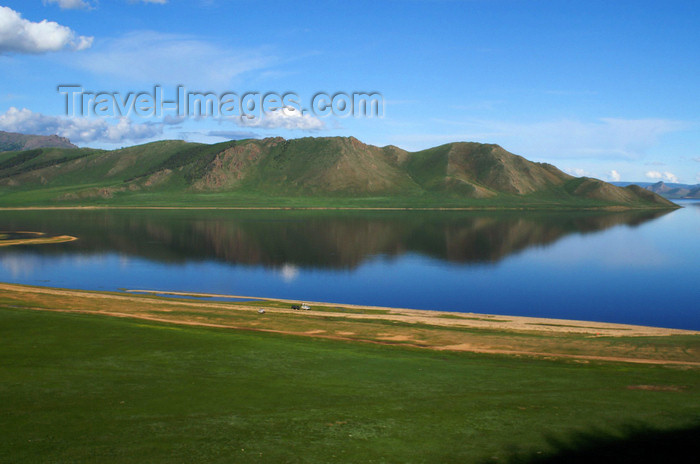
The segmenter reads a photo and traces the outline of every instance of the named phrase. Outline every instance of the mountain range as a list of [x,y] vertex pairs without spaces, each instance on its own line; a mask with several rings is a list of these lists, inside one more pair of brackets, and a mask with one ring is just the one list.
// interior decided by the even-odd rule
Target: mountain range
[[654,192],[666,198],[675,199],[700,199],[700,184],[695,185],[679,184],[667,184],[661,181],[644,188],[650,191]]
[[274,138],[231,141],[212,145],[174,141],[161,141],[112,151],[75,147],[44,148],[0,153],[0,205],[63,205],[88,204],[194,206],[385,207],[584,208],[591,207],[672,208],[676,205],[656,194],[635,185],[622,188],[596,179],[570,176],[550,164],[531,162],[496,145],[467,142],[450,143],[421,151],[409,152],[394,146],[377,147],[365,144],[353,137],[309,137],[289,140]]
[[42,148],[78,148],[66,138],[55,135],[46,136],[36,135],[27,135],[18,133],[6,132],[0,131],[0,152],[28,150]]
[[656,182],[612,182],[613,185],[624,187],[631,185],[637,185],[645,189],[656,193],[668,199],[700,199],[700,184],[695,184],[667,183],[663,181]]

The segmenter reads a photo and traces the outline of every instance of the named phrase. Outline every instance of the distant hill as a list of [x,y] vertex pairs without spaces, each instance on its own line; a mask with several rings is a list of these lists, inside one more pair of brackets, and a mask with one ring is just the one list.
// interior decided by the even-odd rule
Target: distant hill
[[417,152],[408,152],[394,146],[378,147],[365,144],[353,137],[311,137],[289,140],[277,137],[258,140],[251,139],[210,145],[171,141],[162,141],[113,151],[46,148],[0,154],[0,205],[27,204],[92,204],[262,206],[378,207],[577,208],[618,206],[640,208],[673,208],[674,204],[651,192],[635,186],[621,188],[596,179],[573,177],[548,164],[531,162],[496,145],[464,142],[452,143]]
[[700,199],[700,184],[693,185],[689,184],[671,183],[667,183],[660,181],[655,183],[645,182],[634,183],[632,182],[617,182],[613,184],[620,186],[637,185],[662,196],[669,199]]
[[40,148],[78,148],[66,138],[55,135],[46,136],[34,135],[28,135],[16,133],[0,131],[0,152],[30,150]]
[[647,190],[652,191],[667,198],[676,199],[700,199],[700,184],[696,185],[689,185],[679,184],[667,185],[662,181],[646,187]]

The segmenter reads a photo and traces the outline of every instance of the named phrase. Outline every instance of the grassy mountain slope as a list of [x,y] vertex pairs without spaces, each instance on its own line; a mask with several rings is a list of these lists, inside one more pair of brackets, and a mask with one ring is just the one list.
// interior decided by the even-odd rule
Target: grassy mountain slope
[[551,165],[531,162],[496,145],[460,142],[411,153],[392,146],[378,147],[365,144],[352,137],[305,138],[289,140],[278,138],[232,141],[211,145],[171,141],[163,141],[111,151],[48,148],[0,154],[0,206],[41,205],[108,204],[131,205],[314,206],[471,207],[674,207],[672,203],[646,190],[631,187],[622,188],[594,179],[572,177]]
[[[361,195],[384,193],[388,194],[421,190],[382,148],[366,145],[353,137],[347,138],[308,138],[289,140],[279,138],[243,142],[217,157],[216,162],[209,167],[205,180],[220,178],[228,173],[237,172],[238,182],[230,183],[224,187],[238,187],[250,190],[276,194],[291,195],[305,194],[309,195],[326,194]],[[216,183],[204,182],[197,185],[204,189],[219,190],[223,187]]]
[[416,153],[406,159],[407,169],[418,183],[426,189],[458,193],[472,198],[490,198],[502,193],[520,195],[526,195],[560,185],[572,177],[549,165],[533,163],[519,156],[509,153],[497,145],[461,142],[453,143]]

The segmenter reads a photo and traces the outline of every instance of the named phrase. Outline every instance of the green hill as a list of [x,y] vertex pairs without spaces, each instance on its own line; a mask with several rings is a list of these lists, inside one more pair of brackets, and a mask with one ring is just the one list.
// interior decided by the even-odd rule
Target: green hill
[[173,141],[163,141],[111,151],[71,148],[48,148],[0,153],[0,206],[104,204],[114,205],[211,206],[372,207],[581,208],[585,207],[672,208],[674,204],[651,192],[633,186],[622,188],[594,179],[573,177],[548,164],[531,162],[496,145],[460,142],[411,153],[393,146],[378,147],[365,144],[352,137],[303,138],[290,140],[278,138],[240,140],[211,145]]

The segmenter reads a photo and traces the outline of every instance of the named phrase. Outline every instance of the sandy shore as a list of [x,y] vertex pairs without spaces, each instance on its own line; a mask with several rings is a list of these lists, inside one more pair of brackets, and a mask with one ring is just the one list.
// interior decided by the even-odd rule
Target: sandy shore
[[[13,309],[89,314],[146,320],[154,322],[235,330],[252,331],[424,349],[571,360],[577,362],[626,362],[700,368],[700,332],[684,330],[597,322],[469,313],[460,313],[263,298],[238,295],[130,290],[120,293],[71,290],[0,283],[1,306]],[[247,301],[212,301],[189,299],[184,297],[242,299]],[[292,310],[291,304],[307,303],[311,310]]]
[[[292,304],[306,303],[313,308],[343,308],[386,312],[386,314],[353,314],[337,312],[304,311],[300,314],[317,315],[332,317],[349,317],[357,319],[376,319],[428,324],[447,327],[464,327],[497,330],[505,330],[570,333],[612,336],[661,336],[679,334],[695,334],[700,335],[700,331],[694,331],[634,325],[560,319],[454,312],[373,306],[368,306],[299,300],[277,299],[237,295],[184,292],[165,292],[154,290],[124,290],[128,293],[135,293],[165,295],[201,298],[225,298],[247,300],[271,301]],[[299,314],[296,310],[275,308],[276,312]]]
[[[67,235],[53,236],[46,236],[45,233],[37,232],[18,231],[13,233],[18,233],[30,235],[32,237],[2,240],[4,239],[0,239],[0,247],[19,245],[30,245],[51,244],[67,242],[78,240],[77,237]],[[0,231],[0,235],[4,234]]]

